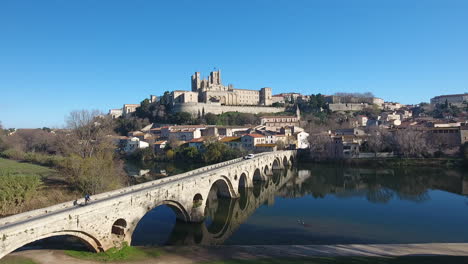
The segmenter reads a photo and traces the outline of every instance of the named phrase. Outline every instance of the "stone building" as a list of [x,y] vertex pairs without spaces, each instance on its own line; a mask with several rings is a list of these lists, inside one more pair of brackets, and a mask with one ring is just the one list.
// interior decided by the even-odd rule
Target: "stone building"
[[109,112],[108,116],[109,114],[112,118],[113,119],[119,118],[121,115],[122,117],[123,111],[122,109],[110,109]]
[[259,90],[255,90],[235,89],[232,84],[226,86],[222,84],[221,75],[221,70],[210,72],[208,79],[201,79],[199,71],[191,76],[191,92],[198,94],[198,102],[205,103],[212,102],[219,103],[222,105],[257,105],[268,106],[272,104],[272,90],[268,87],[262,88]]
[[463,104],[468,102],[468,93],[463,93],[465,94],[459,94],[445,95],[437,96],[431,99],[431,104],[434,105],[439,104],[443,104],[446,102],[448,103],[459,107],[465,105]]
[[299,126],[300,124],[300,112],[299,108],[296,108],[296,115],[294,116],[262,116],[260,119],[261,125],[265,126],[267,130],[276,131],[282,128],[282,127],[291,126]]
[[206,113],[221,114],[227,112],[264,113],[274,113],[284,111],[284,107],[272,107],[273,102],[272,89],[268,87],[264,87],[259,90],[235,89],[232,84],[225,86],[222,82],[220,70],[211,72],[207,79],[205,78],[201,79],[199,71],[191,76],[191,91],[176,90],[171,93],[171,99],[174,112],[187,112],[196,115]]
[[126,116],[127,116],[136,111],[136,108],[140,107],[140,104],[124,104],[122,109],[123,111],[122,115],[125,117]]

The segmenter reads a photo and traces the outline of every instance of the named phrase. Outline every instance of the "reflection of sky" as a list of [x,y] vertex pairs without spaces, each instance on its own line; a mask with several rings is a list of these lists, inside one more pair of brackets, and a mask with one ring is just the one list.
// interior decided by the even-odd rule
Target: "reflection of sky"
[[[464,197],[446,192],[437,190],[428,192],[430,199],[423,202],[404,200],[395,197],[386,204],[369,202],[365,196],[338,197],[331,195],[316,199],[310,196],[292,199],[275,197],[275,205],[268,207],[264,205],[258,209],[247,221],[243,223],[232,237],[227,240],[225,244],[269,244],[274,241],[279,244],[310,243],[400,243],[433,242],[468,242],[468,229],[466,225],[468,221],[468,210]],[[298,220],[304,221],[305,226],[299,225]]]
[[[402,195],[389,188],[381,186],[370,191],[362,186],[358,189],[348,189],[327,194],[322,198],[315,198],[310,194],[297,198],[284,198],[276,196],[273,204],[269,206],[265,204],[260,207],[243,223],[239,226],[232,236],[226,240],[224,244],[317,244],[360,243],[413,243],[446,242],[468,242],[468,198],[457,194],[439,190],[424,189],[414,192],[419,195]],[[183,237],[185,230],[173,230],[175,222],[175,216],[170,208],[163,206],[150,211],[140,222],[133,236],[133,245],[157,245],[166,244],[171,236],[178,234]],[[294,192],[294,186],[290,182],[286,189],[281,190],[282,195],[287,194],[288,187]],[[410,190],[419,189],[419,185],[405,185]],[[209,226],[213,219],[207,219],[205,224]],[[316,184],[308,186],[321,187]]]
[[165,244],[169,237],[174,227],[176,218],[174,213],[170,207],[164,206],[160,206],[150,211],[141,219],[136,228],[133,234],[132,239],[132,245],[137,245],[141,246],[148,245],[160,245]]

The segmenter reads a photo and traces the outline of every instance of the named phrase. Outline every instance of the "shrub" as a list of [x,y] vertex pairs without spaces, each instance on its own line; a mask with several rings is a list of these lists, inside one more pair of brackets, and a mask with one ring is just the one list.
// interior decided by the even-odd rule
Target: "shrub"
[[25,154],[23,151],[15,149],[7,149],[1,153],[1,157],[2,156],[6,158],[17,160],[22,160],[25,158]]
[[2,215],[12,213],[16,213],[17,208],[32,199],[37,192],[42,183],[38,175],[18,174],[11,173],[7,171],[0,171],[0,210]]
[[104,153],[97,155],[83,158],[83,157],[76,155],[72,155],[64,160],[63,167],[64,173],[69,179],[70,184],[83,193],[94,194],[110,190],[116,189],[123,186],[125,182],[125,176],[121,168],[121,164],[115,162],[112,154],[108,153]]

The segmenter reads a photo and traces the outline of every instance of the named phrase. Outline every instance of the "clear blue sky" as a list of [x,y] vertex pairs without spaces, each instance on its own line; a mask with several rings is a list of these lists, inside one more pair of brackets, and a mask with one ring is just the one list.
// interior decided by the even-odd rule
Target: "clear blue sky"
[[315,0],[293,1],[288,0],[210,1],[102,1],[87,0],[73,1],[1,0],[0,5],[0,121],[7,127],[62,127],[64,118],[71,110],[120,108],[124,103],[138,103],[151,94],[161,94],[166,90],[190,90],[190,75],[199,70],[204,77],[214,66],[222,70],[224,83],[233,83],[236,88],[257,89],[267,86],[272,87],[273,93],[290,92],[331,94],[337,92],[371,92],[385,100],[412,103],[427,101],[435,95],[468,92],[468,1],[434,0]]

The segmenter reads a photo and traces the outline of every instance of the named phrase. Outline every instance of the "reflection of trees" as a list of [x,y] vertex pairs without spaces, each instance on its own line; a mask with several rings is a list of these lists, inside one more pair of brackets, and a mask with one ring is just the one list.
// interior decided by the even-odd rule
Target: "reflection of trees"
[[392,190],[385,188],[372,188],[368,190],[366,196],[367,200],[368,200],[375,203],[386,203],[390,201],[394,195],[394,193]]
[[391,169],[357,168],[338,166],[334,167],[323,165],[317,165],[306,168],[311,172],[311,177],[299,184],[295,184],[293,179],[291,184],[287,184],[279,193],[284,197],[301,197],[309,194],[315,198],[322,198],[329,194],[333,194],[338,197],[363,196],[367,198],[370,202],[379,203],[386,203],[397,196],[400,199],[421,202],[430,199],[428,192],[429,189],[439,189],[458,194],[462,193],[462,178],[463,174],[459,171],[433,168],[417,168]]

